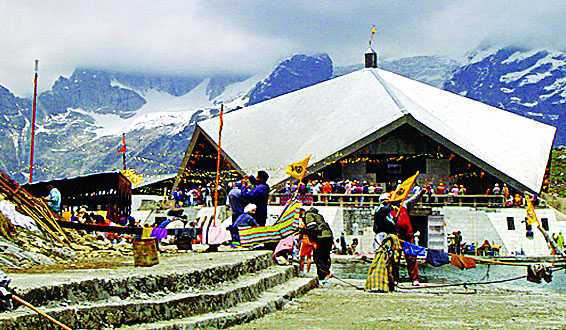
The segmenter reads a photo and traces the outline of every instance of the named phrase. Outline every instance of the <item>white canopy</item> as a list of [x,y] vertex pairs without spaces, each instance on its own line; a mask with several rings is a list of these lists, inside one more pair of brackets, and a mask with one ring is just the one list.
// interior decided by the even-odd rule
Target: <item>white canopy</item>
[[[222,142],[222,149],[244,172],[251,173],[263,168],[271,174],[270,183],[275,184],[286,179],[285,166],[312,153],[311,163],[316,170],[324,167],[325,160],[339,152],[347,149],[366,137],[388,129],[393,129],[396,124],[407,123],[424,132],[493,175],[509,182],[517,189],[528,189],[536,192],[540,190],[555,132],[555,128],[450,92],[427,85],[381,69],[362,69],[225,115]],[[218,117],[197,124],[199,128],[217,144]]]

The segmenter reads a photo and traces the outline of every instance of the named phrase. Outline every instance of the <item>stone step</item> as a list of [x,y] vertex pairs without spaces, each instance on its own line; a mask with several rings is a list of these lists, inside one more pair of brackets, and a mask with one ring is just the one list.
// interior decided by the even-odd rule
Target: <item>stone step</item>
[[79,271],[66,272],[59,274],[17,274],[11,275],[17,294],[27,301],[36,306],[45,306],[49,307],[75,304],[86,301],[91,302],[113,299],[128,299],[143,298],[149,294],[161,291],[169,293],[183,292],[216,285],[222,282],[236,279],[243,274],[260,271],[274,265],[269,252],[252,253],[248,256],[240,257],[235,261],[224,255],[225,263],[206,266],[206,259],[211,258],[204,255],[197,257],[203,259],[202,264],[167,264],[167,260],[156,266],[147,268],[128,268],[112,270],[105,269],[101,270]]
[[177,330],[207,328],[225,328],[248,322],[280,309],[291,300],[306,293],[310,290],[318,286],[318,282],[316,278],[293,278],[287,282],[267,290],[261,294],[257,300],[247,302],[222,310],[180,319],[174,319],[152,323],[121,327],[120,330],[148,329],[173,330]]
[[[255,299],[265,290],[284,283],[295,276],[295,269],[291,266],[273,266],[255,273],[244,274],[233,281],[226,281],[213,288],[172,293],[161,291],[143,297],[122,300],[116,298],[105,301],[101,301],[44,309],[47,313],[64,323],[73,328],[85,329],[104,328],[114,328],[119,326],[153,322],[183,317],[216,311],[234,306],[240,303]],[[0,314],[0,329],[52,329],[51,325],[38,315],[21,308],[16,311]]]

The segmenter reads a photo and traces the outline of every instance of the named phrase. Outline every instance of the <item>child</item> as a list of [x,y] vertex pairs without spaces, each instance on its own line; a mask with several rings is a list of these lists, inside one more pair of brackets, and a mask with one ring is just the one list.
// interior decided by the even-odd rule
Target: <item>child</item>
[[356,255],[357,253],[357,247],[359,243],[358,238],[353,238],[351,245],[348,248],[348,254],[351,255]]
[[304,273],[304,268],[305,260],[306,258],[307,267],[306,272],[308,273],[310,272],[311,264],[312,260],[313,250],[315,247],[315,243],[310,240],[306,234],[303,234],[302,237],[301,241],[300,254],[299,253],[300,258],[299,265],[299,269],[301,273]]

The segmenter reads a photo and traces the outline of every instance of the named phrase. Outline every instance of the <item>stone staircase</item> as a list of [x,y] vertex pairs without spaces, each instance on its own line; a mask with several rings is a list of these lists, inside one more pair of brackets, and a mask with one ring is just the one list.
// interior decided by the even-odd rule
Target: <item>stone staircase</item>
[[[240,261],[197,269],[157,273],[146,272],[140,276],[126,273],[122,276],[81,279],[53,285],[48,284],[20,290],[18,294],[31,303],[39,307],[68,326],[78,329],[191,329],[205,327],[223,328],[252,320],[280,308],[291,299],[317,286],[317,279],[296,277],[297,270],[292,266],[277,266],[272,263],[270,254],[265,253]],[[0,329],[53,329],[52,325],[38,315],[20,306],[16,311],[0,314]]]

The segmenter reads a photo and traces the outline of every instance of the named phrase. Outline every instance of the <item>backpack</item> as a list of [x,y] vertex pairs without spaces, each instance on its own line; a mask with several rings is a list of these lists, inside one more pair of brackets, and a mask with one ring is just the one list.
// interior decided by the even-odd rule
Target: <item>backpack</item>
[[332,238],[333,236],[332,232],[329,225],[325,221],[323,216],[317,213],[313,212],[307,212],[305,215],[306,232],[309,238],[316,241],[325,238]]

